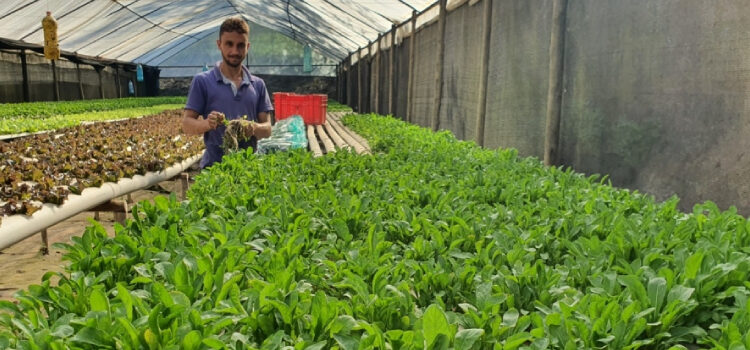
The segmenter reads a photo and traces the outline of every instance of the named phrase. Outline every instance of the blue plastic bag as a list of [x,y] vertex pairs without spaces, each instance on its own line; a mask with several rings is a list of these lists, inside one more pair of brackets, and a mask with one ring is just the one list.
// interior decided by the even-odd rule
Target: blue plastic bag
[[258,141],[257,146],[257,154],[265,154],[280,151],[286,151],[292,149],[304,148],[307,147],[307,142],[306,130],[302,116],[295,115],[279,121],[272,127],[272,132],[270,137]]

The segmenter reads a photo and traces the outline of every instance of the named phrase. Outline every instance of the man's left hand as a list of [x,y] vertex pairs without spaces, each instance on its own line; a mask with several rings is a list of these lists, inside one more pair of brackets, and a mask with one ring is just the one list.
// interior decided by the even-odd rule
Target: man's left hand
[[243,123],[242,128],[245,138],[249,139],[250,137],[254,136],[256,123],[251,121]]

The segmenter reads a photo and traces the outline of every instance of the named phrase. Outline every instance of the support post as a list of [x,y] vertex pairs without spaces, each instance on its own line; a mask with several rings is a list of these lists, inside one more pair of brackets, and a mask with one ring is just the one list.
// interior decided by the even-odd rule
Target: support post
[[442,93],[444,62],[445,34],[446,10],[447,0],[440,0],[439,5],[438,28],[439,32],[438,51],[436,70],[436,89],[434,104],[434,111],[431,125],[433,130],[436,131],[440,128],[440,107],[442,99]]
[[189,188],[189,174],[185,172],[184,172],[180,174],[181,186],[181,195],[182,201],[186,199],[187,192]]
[[549,52],[549,82],[547,104],[546,127],[544,154],[544,164],[548,166],[552,166],[557,164],[559,160],[559,140],[562,98],[562,90],[564,59],[564,46],[566,19],[567,0],[553,0],[553,25],[551,33]]
[[367,48],[367,58],[362,62],[365,62],[365,76],[366,84],[363,84],[363,90],[366,89],[366,93],[363,93],[363,105],[366,106],[362,109],[367,113],[372,113],[371,99],[372,89],[372,60],[373,56],[372,51],[372,41],[369,41]]
[[40,248],[42,255],[49,255],[49,246],[47,230],[45,229],[41,231],[42,245]]
[[23,102],[30,102],[30,89],[28,71],[26,52],[26,50],[22,49],[20,54],[22,70],[22,76],[23,80],[22,84],[23,96]]
[[487,89],[488,84],[489,64],[491,40],[491,35],[492,25],[491,21],[492,17],[492,0],[484,0],[484,9],[483,46],[483,53],[480,71],[480,84],[479,105],[476,126],[476,140],[478,145],[484,147],[484,135],[486,119]]
[[395,24],[391,27],[390,38],[389,62],[388,83],[388,114],[395,115],[394,106],[394,83],[395,79],[394,72],[395,52],[396,46],[395,42],[396,36],[396,28]]
[[341,85],[341,102],[342,104],[346,104],[348,103],[344,102],[348,100],[348,84],[349,78],[348,73],[349,69],[347,61],[348,61],[348,57],[345,62],[344,60],[341,65],[341,72],[342,76]]
[[76,63],[76,69],[78,81],[79,91],[81,101],[82,100],[86,99],[85,98],[84,92],[82,79],[80,65],[79,63]]
[[116,79],[115,84],[116,82],[116,87],[117,97],[120,98],[122,97],[121,86],[119,70],[119,69],[116,63],[113,66],[115,70],[116,74]]
[[374,99],[372,99],[374,102],[374,108],[370,108],[377,114],[380,114],[380,73],[381,67],[380,67],[382,52],[382,34],[379,34],[377,40],[376,44],[377,50],[376,54],[373,58],[375,68],[374,69],[374,73],[370,75],[374,82],[369,86],[374,87],[374,94],[373,92]]
[[407,98],[407,114],[406,116],[407,122],[413,122],[414,118],[413,114],[414,112],[414,82],[416,73],[415,70],[415,50],[417,35],[416,21],[417,17],[417,11],[414,9],[411,19],[411,35],[409,49],[409,68],[408,75]]
[[363,87],[362,78],[362,65],[363,61],[362,54],[362,49],[360,48],[358,52],[357,71],[358,80],[357,78],[358,85],[357,88],[358,88],[357,101],[357,113],[365,113],[362,102],[363,100],[362,96],[363,92],[362,85]]
[[349,80],[347,93],[348,91],[347,102],[350,107],[354,108],[356,101],[355,97],[356,93],[356,84],[353,84],[359,79],[355,79],[356,75],[356,67],[352,64],[352,60],[354,53],[352,53],[348,64],[350,69],[348,73]]
[[345,79],[344,72],[344,62],[342,61],[339,65],[339,71],[338,75],[339,79],[338,88],[338,96],[339,94],[338,102],[343,103],[345,93],[344,90]]
[[55,101],[60,101],[59,84],[59,83],[55,60],[53,60],[55,59],[51,60],[51,66],[53,77],[53,88],[55,99]]
[[336,100],[340,102],[342,100],[341,97],[341,63],[337,64],[335,69],[336,73],[336,88],[337,86],[336,95]]
[[96,68],[98,74],[99,86],[100,98],[102,99],[106,98],[104,96],[103,77],[102,79],[103,71],[104,67],[95,67],[95,70]]
[[351,66],[350,68],[351,56],[350,52],[349,55],[343,60],[342,64],[344,68],[343,72],[346,74],[345,79],[343,85],[343,89],[342,101],[340,101],[342,104],[350,106],[349,92],[350,78],[350,74]]

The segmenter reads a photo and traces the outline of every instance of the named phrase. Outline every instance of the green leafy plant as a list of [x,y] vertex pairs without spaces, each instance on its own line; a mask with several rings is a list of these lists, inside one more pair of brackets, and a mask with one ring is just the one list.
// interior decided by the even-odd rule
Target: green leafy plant
[[140,97],[136,98],[130,97],[131,98],[101,99],[70,101],[48,102],[12,103],[0,104],[0,120],[22,117],[41,118],[62,115],[77,114],[87,112],[107,111],[121,109],[149,107],[153,106],[169,104],[179,104],[183,105],[186,101],[186,97]]
[[97,187],[106,182],[116,182],[120,179],[165,169],[172,164],[178,163],[201,152],[204,143],[198,136],[181,135],[181,115],[178,109],[142,118],[85,125],[62,129],[55,132],[24,137],[0,144],[0,151],[3,155],[3,160],[0,164],[0,216],[18,214],[32,215],[43,203],[62,204],[69,193],[80,194],[86,187]]
[[637,192],[614,188],[597,176],[587,177],[567,169],[545,167],[535,158],[519,158],[514,150],[486,150],[442,132],[436,133],[389,118],[367,115],[346,116],[345,123],[380,151],[364,157],[344,151],[316,158],[301,150],[257,156],[248,151],[232,154],[199,175],[186,201],[160,197],[135,207],[133,220],[110,236],[96,222],[64,248],[70,265],[56,287],[46,279],[15,296],[19,303],[0,303],[0,346],[19,349],[48,348],[333,349],[679,349],[701,347],[728,349],[748,347],[749,331],[750,224],[733,210],[721,212],[710,202],[696,206],[693,213],[679,212],[676,198],[662,203]]
[[327,111],[332,112],[350,112],[353,110],[349,106],[342,104],[337,101],[330,99],[327,102]]
[[78,113],[78,114],[55,115],[42,118],[30,117],[21,117],[0,119],[0,135],[5,134],[18,134],[27,132],[50,131],[79,125],[85,122],[89,122],[108,121],[141,117],[160,113],[167,110],[180,108],[184,105],[174,104],[165,104],[146,107],[137,107],[112,110]]

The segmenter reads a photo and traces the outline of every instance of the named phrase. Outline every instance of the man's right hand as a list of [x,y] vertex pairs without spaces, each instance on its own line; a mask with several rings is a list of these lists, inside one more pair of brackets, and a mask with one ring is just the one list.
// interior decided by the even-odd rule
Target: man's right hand
[[208,115],[206,119],[207,131],[216,129],[218,126],[222,124],[224,120],[224,114],[216,111],[211,111]]

